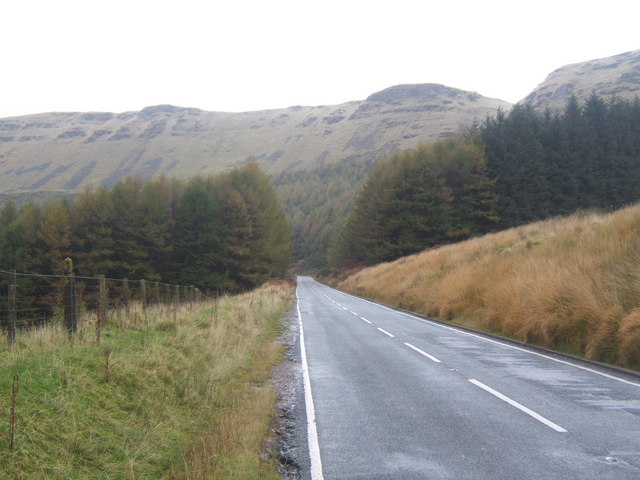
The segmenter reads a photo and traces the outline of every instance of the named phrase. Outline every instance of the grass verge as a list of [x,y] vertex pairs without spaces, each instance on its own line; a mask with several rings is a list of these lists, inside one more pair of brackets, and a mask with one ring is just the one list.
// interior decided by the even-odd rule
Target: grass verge
[[640,204],[610,214],[582,213],[570,217],[553,219],[431,250],[362,270],[339,282],[339,287],[356,294],[444,320],[593,359],[634,369],[640,369]]
[[[93,335],[80,333],[76,340],[69,342],[60,324],[21,335],[16,346],[0,345],[0,478],[27,479],[145,479],[162,478],[193,479],[279,479],[276,462],[260,453],[274,416],[275,392],[269,380],[272,367],[283,359],[282,347],[273,342],[280,332],[282,315],[292,306],[292,286],[283,283],[267,285],[253,292],[191,307],[150,309],[145,316],[135,311],[127,321],[112,319],[103,334],[102,345],[97,346]],[[15,375],[19,375],[19,389],[16,399],[16,425],[15,448],[9,449],[11,387]],[[93,320],[86,318],[84,326],[87,332]]]

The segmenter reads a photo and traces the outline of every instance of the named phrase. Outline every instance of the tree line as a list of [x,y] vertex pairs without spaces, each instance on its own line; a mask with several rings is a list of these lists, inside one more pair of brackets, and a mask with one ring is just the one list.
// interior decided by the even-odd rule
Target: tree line
[[487,119],[478,131],[484,143],[490,175],[496,179],[494,191],[499,197],[497,212],[501,219],[500,227],[509,227],[553,216],[569,214],[585,208],[615,209],[640,200],[640,100],[628,101],[616,98],[606,101],[594,94],[582,105],[573,96],[560,114],[538,113],[526,105],[517,105],[507,114],[501,112],[494,118]]
[[192,178],[187,181],[164,177],[145,182],[135,177],[127,177],[111,188],[101,187],[86,190],[75,200],[63,199],[41,207],[31,202],[18,208],[10,199],[0,208],[0,265],[7,270],[58,275],[63,273],[61,259],[73,258],[76,274],[82,276],[105,275],[112,278],[142,278],[170,283],[196,286],[204,291],[221,288],[232,291],[244,290],[285,274],[290,264],[292,247],[290,227],[272,186],[254,161],[228,172],[214,176]]
[[356,158],[348,161],[300,170],[284,171],[273,177],[273,182],[280,200],[292,226],[294,245],[294,257],[300,269],[320,271],[328,268],[327,252],[347,219],[360,185],[361,185],[375,164],[374,159]]
[[517,105],[507,113],[501,111],[463,136],[443,140],[395,155],[379,163],[369,175],[356,198],[354,207],[329,252],[330,264],[335,268],[368,265],[391,260],[432,247],[554,216],[569,214],[581,209],[614,209],[640,201],[640,100],[628,101],[615,98],[608,102],[593,94],[583,105],[573,97],[561,113],[537,112],[529,105]]
[[430,246],[456,241],[493,230],[499,222],[495,210],[497,198],[492,189],[494,184],[488,173],[482,144],[477,134],[466,137],[452,138],[421,146],[415,150],[399,153],[377,165],[364,183],[346,223],[329,254],[330,263],[336,267],[350,267],[358,265],[369,265],[390,260],[422,250]]

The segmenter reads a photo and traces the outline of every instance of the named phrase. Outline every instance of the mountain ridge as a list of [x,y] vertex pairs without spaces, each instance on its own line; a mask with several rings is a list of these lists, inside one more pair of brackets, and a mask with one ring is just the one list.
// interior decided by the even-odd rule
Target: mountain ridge
[[271,174],[357,158],[381,157],[440,137],[452,135],[502,108],[510,108],[508,102],[437,84],[396,85],[370,95],[366,100],[319,106],[295,106],[279,109],[244,112],[214,112],[170,105],[150,106],[136,112],[55,112],[0,119],[0,193],[22,193],[46,190],[76,192],[89,185],[112,185],[130,173],[149,179],[162,174],[186,177],[226,170],[254,158],[266,172]]
[[[256,160],[264,171],[271,175],[345,162],[362,161],[370,162],[439,138],[454,135],[494,114],[498,109],[509,110],[512,104],[503,100],[485,97],[477,93],[433,83],[395,85],[373,93],[364,99],[334,105],[300,106],[244,112],[221,112],[164,104],[126,112],[55,112],[0,118],[0,194],[34,198],[77,193],[87,186],[112,185],[125,176],[133,174],[148,180],[163,174],[183,178],[222,171],[241,165],[251,158]],[[528,103],[538,110],[560,110],[568,98],[574,94],[582,103],[593,93],[606,97],[614,95],[629,99],[640,94],[640,49],[617,55],[563,66],[554,71],[519,103]]]
[[640,50],[632,50],[617,55],[570,64],[560,67],[549,74],[544,81],[540,84],[519,103],[528,103],[538,110],[549,108],[556,111],[562,108],[573,94],[580,101],[585,102],[592,93],[602,97],[617,96],[626,99],[632,99],[640,94]]

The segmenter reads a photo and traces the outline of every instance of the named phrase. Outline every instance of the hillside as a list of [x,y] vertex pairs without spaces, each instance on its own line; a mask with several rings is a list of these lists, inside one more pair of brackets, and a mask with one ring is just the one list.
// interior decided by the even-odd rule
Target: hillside
[[236,113],[210,112],[166,105],[146,108],[139,112],[113,113],[49,113],[0,119],[0,194],[25,194],[29,192],[77,192],[87,185],[112,185],[128,174],[137,174],[146,179],[162,174],[183,177],[225,170],[243,163],[253,156],[265,172],[273,174],[286,171],[355,159],[381,157],[395,151],[415,147],[418,143],[449,135],[495,112],[498,107],[509,108],[508,102],[483,97],[478,94],[434,84],[395,86],[374,94],[363,101],[349,102],[341,105],[308,107],[298,106],[274,110]]
[[528,103],[538,110],[549,108],[553,110],[562,109],[567,100],[574,94],[581,102],[585,102],[593,92],[602,97],[618,96],[622,98],[631,99],[640,94],[640,50],[636,50],[617,55],[564,66],[554,71],[532,92],[523,99],[522,103]]
[[540,222],[451,245],[433,249],[361,270],[339,283],[339,288],[382,302],[477,329],[508,336],[526,342],[586,356],[588,358],[640,369],[640,293],[637,286],[640,282],[640,236],[636,233],[640,222],[640,204],[608,215],[582,214]]
[[[4,334],[0,340],[0,384],[3,390],[0,444],[0,479],[146,479],[279,480],[276,450],[271,427],[277,399],[272,378],[273,367],[283,361],[283,346],[276,338],[282,330],[282,316],[292,307],[292,286],[281,281],[238,296],[223,296],[193,304],[150,305],[144,310],[139,302],[109,302],[108,315],[98,344],[95,333],[97,314],[81,305],[78,334],[71,342],[60,318],[41,328],[18,330],[16,344],[10,345]],[[12,385],[17,386],[14,421],[10,417]],[[98,284],[85,278],[87,291],[96,291]],[[79,295],[80,301],[87,302],[89,296]],[[118,284],[109,279],[110,290]]]

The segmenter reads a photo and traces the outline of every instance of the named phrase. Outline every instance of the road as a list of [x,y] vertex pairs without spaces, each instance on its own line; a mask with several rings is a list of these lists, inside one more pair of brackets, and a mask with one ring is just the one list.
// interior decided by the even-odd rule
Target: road
[[640,479],[640,380],[610,370],[462,330],[397,311],[339,292],[305,277],[298,278],[298,312],[301,319],[301,351],[305,388],[306,421],[302,422],[308,446],[303,477],[312,480],[515,479]]

